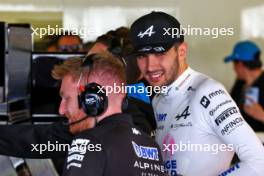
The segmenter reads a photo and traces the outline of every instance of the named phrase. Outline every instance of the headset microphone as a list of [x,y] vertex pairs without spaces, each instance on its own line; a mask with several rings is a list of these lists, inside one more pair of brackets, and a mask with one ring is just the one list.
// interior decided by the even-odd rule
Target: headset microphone
[[[90,117],[88,116],[86,116],[80,119],[69,123],[70,122],[65,122],[64,120],[63,124],[69,126],[77,124],[87,119],[88,118]],[[95,119],[96,122],[96,118],[92,118]]]
[[[79,108],[83,110],[85,112],[86,116],[80,119],[70,123],[66,122],[64,122],[64,124],[70,126],[70,125],[74,125],[83,121],[87,119],[88,118],[93,118],[95,121],[96,125],[97,121],[96,117],[99,116],[105,112],[107,108],[108,104],[108,98],[105,92],[106,91],[101,92],[102,88],[104,90],[100,85],[94,82],[92,83],[88,83],[85,85],[80,85],[83,76],[83,72],[82,71],[77,84],[77,87],[79,94],[77,97],[78,104]],[[89,71],[90,73],[93,67],[93,63],[97,55],[95,54],[91,54],[84,58],[84,60],[81,66],[82,68],[85,67],[89,67]]]

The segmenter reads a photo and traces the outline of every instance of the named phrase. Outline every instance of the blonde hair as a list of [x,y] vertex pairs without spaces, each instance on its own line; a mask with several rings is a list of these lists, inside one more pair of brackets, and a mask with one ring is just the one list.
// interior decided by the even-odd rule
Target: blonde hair
[[[88,71],[89,76],[99,76],[101,81],[99,82],[113,82],[126,83],[126,78],[125,69],[121,61],[117,58],[108,52],[103,52],[101,53],[93,54],[89,56],[89,55],[85,58],[88,59],[93,59],[92,70],[88,70]],[[79,78],[83,70],[87,70],[86,66],[82,67],[83,61],[81,58],[70,58],[62,63],[61,65],[56,65],[52,71],[52,77],[58,80],[62,80],[66,75],[71,75],[75,80]],[[88,75],[84,75],[84,76],[88,76]],[[88,69],[90,69],[89,66]]]
[[82,71],[81,66],[82,62],[83,62],[81,58],[77,58],[78,57],[74,58],[70,58],[65,61],[61,64],[57,65],[55,65],[52,71],[52,77],[57,80],[62,80],[65,76],[70,74],[71,76],[72,74],[73,78],[78,79]]

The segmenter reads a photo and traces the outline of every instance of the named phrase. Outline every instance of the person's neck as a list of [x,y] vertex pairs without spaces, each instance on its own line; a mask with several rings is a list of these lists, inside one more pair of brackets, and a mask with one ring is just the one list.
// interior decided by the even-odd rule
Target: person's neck
[[121,108],[108,108],[108,110],[101,116],[97,117],[97,122],[99,122],[104,119],[114,114],[122,113],[122,112]]
[[246,81],[246,86],[251,86],[255,81],[262,73],[261,69],[256,69],[258,70],[252,70],[248,71],[247,75],[246,76],[245,83]]
[[178,69],[178,72],[175,79],[176,80],[188,69],[189,65],[185,63],[181,65],[180,65]]

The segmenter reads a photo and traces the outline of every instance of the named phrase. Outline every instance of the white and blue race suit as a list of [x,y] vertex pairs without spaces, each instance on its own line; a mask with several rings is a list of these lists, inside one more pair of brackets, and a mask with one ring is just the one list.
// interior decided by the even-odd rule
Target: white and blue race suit
[[[216,81],[200,73],[188,68],[180,77],[167,87],[167,89],[155,97],[153,101],[153,107],[157,124],[156,139],[161,148],[163,154],[163,158],[165,162],[165,168],[169,175],[178,175],[191,176],[195,175],[210,176],[214,176],[218,175],[223,176],[227,175],[246,176],[264,176],[264,148],[252,129],[244,120],[240,113],[239,109],[223,86]],[[240,162],[232,166],[230,164],[235,152],[238,155]]]

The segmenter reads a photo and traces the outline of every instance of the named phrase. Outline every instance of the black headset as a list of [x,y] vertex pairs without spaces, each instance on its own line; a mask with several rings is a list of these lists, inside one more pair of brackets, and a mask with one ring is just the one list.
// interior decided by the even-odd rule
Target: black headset
[[112,37],[110,41],[110,46],[108,47],[108,51],[114,55],[119,57],[123,57],[124,42],[124,38],[120,37],[121,38],[113,36]]
[[[89,83],[84,86],[80,85],[81,86],[78,86],[79,91],[78,100],[79,108],[84,110],[83,111],[87,114],[87,116],[95,117],[100,115],[104,113],[106,110],[108,106],[108,98],[105,91],[102,87],[102,86],[96,83]],[[89,73],[91,72],[96,54],[92,54],[85,57],[83,62],[81,66],[82,68],[89,67]],[[82,78],[83,72],[83,70],[80,76],[78,85]]]

